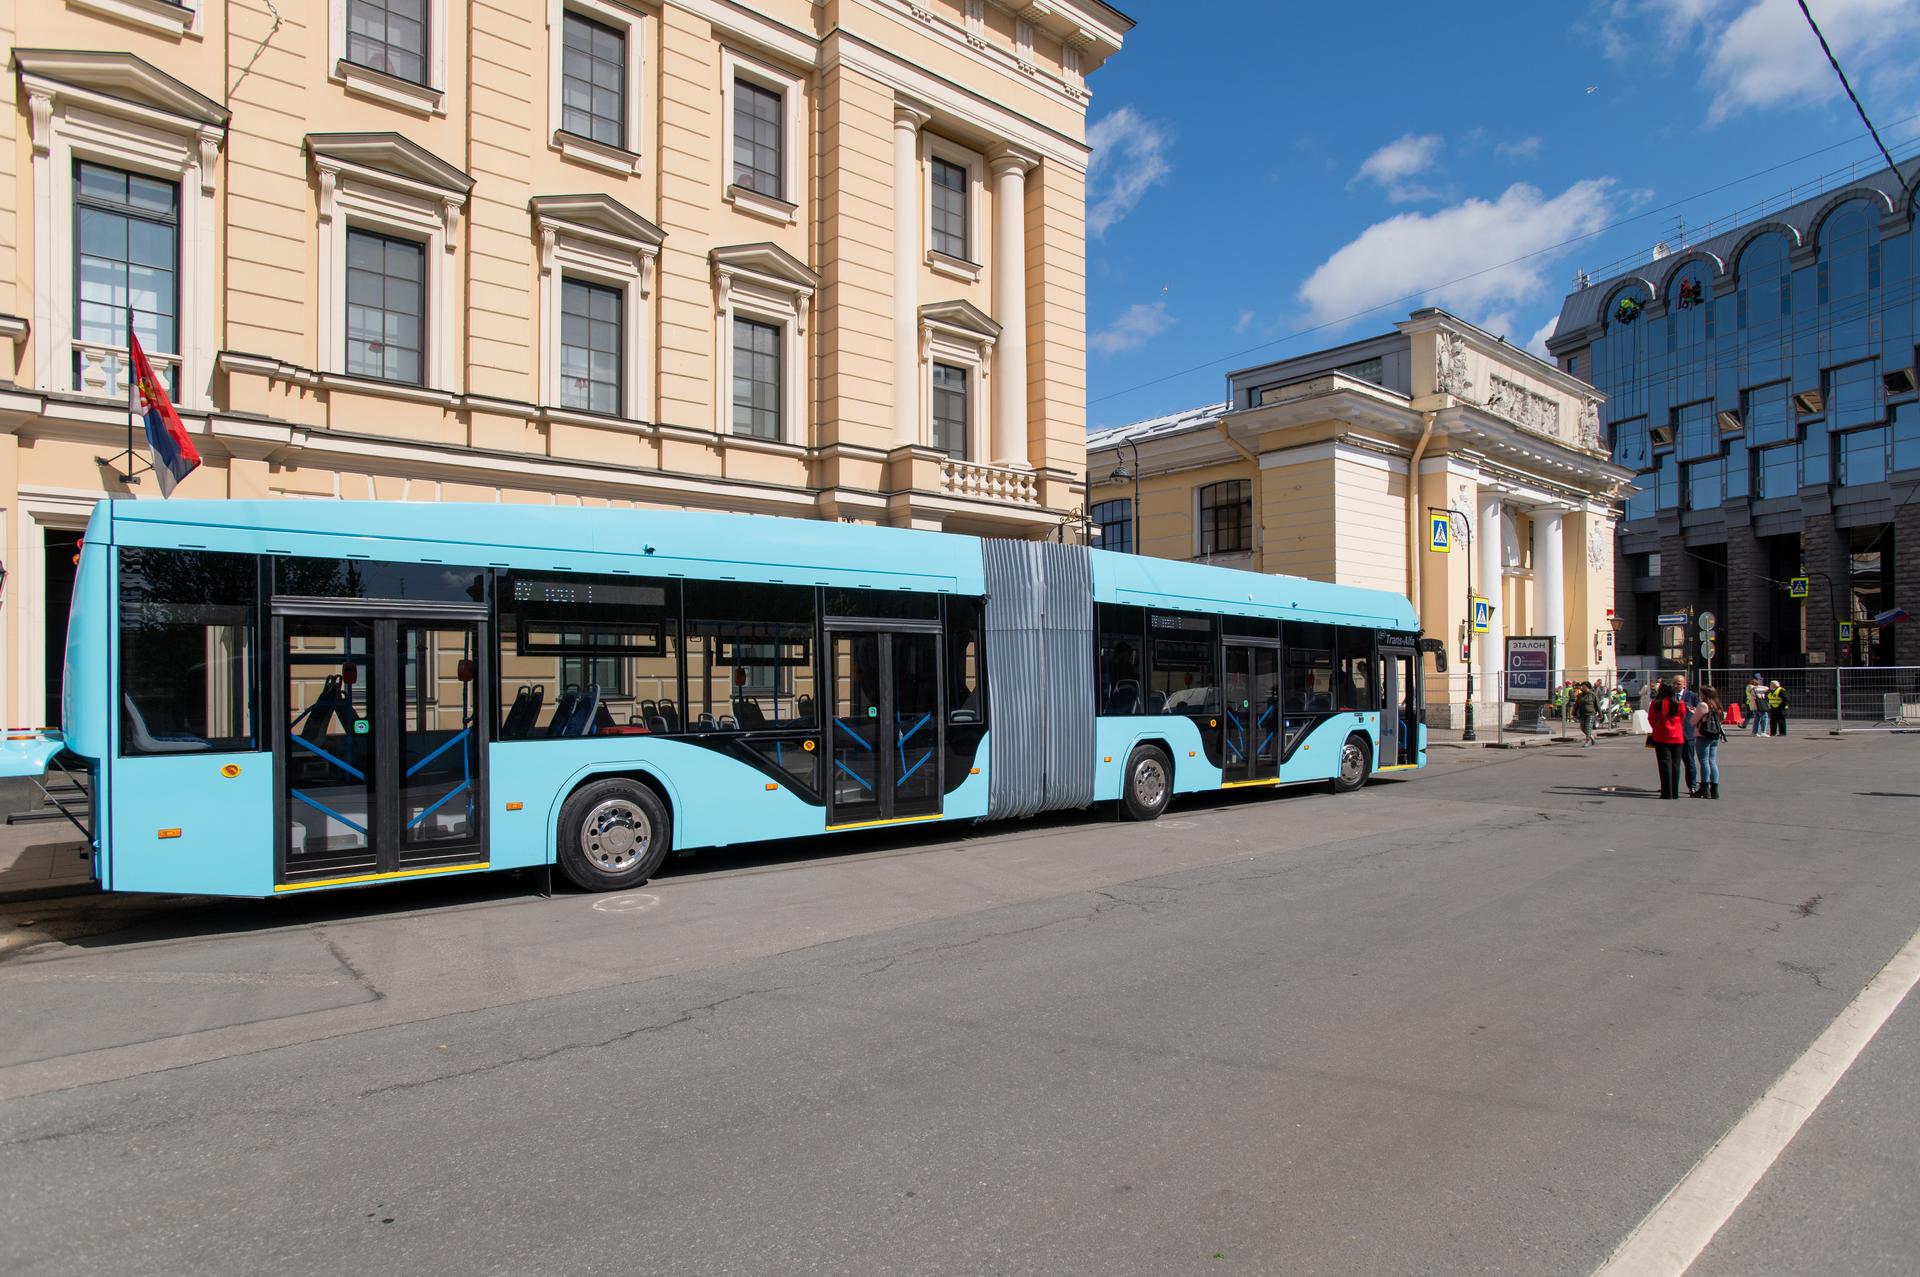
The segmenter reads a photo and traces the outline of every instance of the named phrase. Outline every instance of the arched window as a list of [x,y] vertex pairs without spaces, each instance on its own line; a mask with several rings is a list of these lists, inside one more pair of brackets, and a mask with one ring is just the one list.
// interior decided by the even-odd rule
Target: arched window
[[1602,312],[1604,332],[1593,348],[1593,383],[1606,394],[1610,420],[1617,421],[1646,413],[1646,321],[1643,313],[1652,296],[1645,286],[1634,282],[1610,296]]
[[1680,269],[1668,284],[1666,346],[1669,353],[1677,353],[1684,359],[1700,360],[1704,357],[1706,346],[1715,336],[1713,285],[1711,263],[1696,260]]
[[1865,200],[1848,202],[1830,215],[1821,227],[1817,268],[1817,301],[1823,305],[1843,305],[1863,298],[1880,285],[1879,217],[1873,206]]
[[1741,330],[1769,331],[1778,328],[1783,317],[1791,314],[1791,292],[1788,262],[1789,246],[1785,235],[1769,231],[1753,239],[1743,250],[1735,268],[1738,276],[1737,327]]

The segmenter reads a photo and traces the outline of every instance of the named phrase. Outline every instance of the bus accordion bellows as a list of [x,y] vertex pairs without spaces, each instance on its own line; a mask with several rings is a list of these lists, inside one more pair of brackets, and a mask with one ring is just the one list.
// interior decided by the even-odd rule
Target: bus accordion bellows
[[669,853],[904,823],[1012,818],[1109,802],[1127,819],[1153,820],[1176,794],[1311,781],[1356,790],[1376,771],[1424,765],[1421,653],[1440,653],[1403,597],[1387,592],[1069,546],[773,517],[659,511],[382,502],[112,501],[97,506],[86,531],[68,628],[62,730],[12,734],[0,751],[0,774],[38,777],[53,765],[85,776],[86,810],[68,812],[91,841],[103,889],[263,897],[437,875],[553,865],[580,888],[609,891],[646,881]]

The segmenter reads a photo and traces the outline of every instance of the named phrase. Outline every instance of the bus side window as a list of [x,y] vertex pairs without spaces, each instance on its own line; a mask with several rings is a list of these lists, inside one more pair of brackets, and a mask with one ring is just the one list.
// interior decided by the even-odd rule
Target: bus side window
[[945,629],[948,719],[953,725],[983,723],[986,717],[983,604],[980,599],[951,595],[946,600]]
[[665,734],[679,730],[679,582],[631,577],[516,573],[502,578],[499,594],[500,740],[552,739],[621,734]]
[[255,556],[199,551],[123,547],[120,552],[121,751],[128,755],[218,751],[244,752],[256,749],[257,625],[258,568]]
[[691,581],[686,584],[688,711],[691,731],[762,731],[811,729],[817,725],[813,649],[816,592],[808,587],[716,581]]
[[1145,713],[1142,652],[1144,620],[1143,610],[1137,607],[1103,603],[1095,606],[1098,631],[1096,713],[1108,716],[1131,716]]
[[1373,674],[1373,636],[1371,630],[1341,625],[1337,630],[1338,671],[1336,677],[1336,709],[1343,711],[1370,711],[1379,709]]

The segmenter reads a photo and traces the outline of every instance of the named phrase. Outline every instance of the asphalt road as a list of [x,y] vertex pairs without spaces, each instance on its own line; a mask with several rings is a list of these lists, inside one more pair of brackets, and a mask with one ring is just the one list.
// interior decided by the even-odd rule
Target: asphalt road
[[[1429,773],[1344,797],[1305,792],[1184,803],[1152,827],[1089,818],[761,848],[684,861],[641,893],[540,899],[514,878],[265,903],[139,900],[4,906],[14,945],[0,965],[0,1270],[12,1274],[115,1272],[729,1273],[1587,1273],[1600,1264],[1920,928],[1920,737],[1733,741],[1722,802],[1652,800],[1652,756],[1634,741],[1511,752],[1448,751]],[[1699,1274],[1912,1273],[1920,1263],[1919,1007],[1901,1006],[1694,1266]]]

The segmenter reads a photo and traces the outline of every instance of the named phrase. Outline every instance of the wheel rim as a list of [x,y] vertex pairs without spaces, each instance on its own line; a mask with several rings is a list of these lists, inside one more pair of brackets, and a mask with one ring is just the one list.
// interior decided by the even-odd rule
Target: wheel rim
[[1165,799],[1167,791],[1167,780],[1165,770],[1155,758],[1144,758],[1135,768],[1133,779],[1133,791],[1136,802],[1143,807],[1151,809],[1158,808]]
[[635,804],[624,799],[609,799],[595,806],[583,821],[580,836],[582,850],[589,861],[605,873],[620,873],[629,869],[647,854],[651,841],[651,824],[645,813]]
[[1349,741],[1344,745],[1341,760],[1340,776],[1343,783],[1349,785],[1357,785],[1364,779],[1366,772],[1366,761],[1365,754],[1356,743]]

